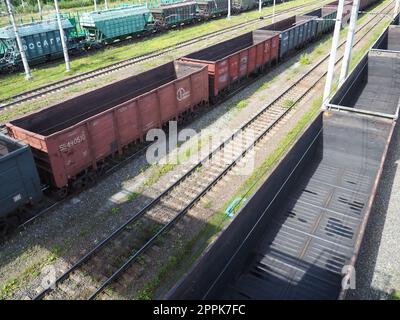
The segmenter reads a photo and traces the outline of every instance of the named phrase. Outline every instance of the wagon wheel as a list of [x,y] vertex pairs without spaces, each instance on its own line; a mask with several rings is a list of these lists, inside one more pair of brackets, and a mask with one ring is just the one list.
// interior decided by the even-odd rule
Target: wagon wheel
[[6,218],[2,217],[1,219],[0,217],[0,236],[3,237],[7,234],[8,230],[8,228]]
[[3,237],[7,235],[9,233],[17,228],[19,224],[19,218],[16,216],[11,216],[9,217],[4,217],[0,219],[0,235]]
[[58,200],[62,200],[66,198],[68,196],[69,192],[68,187],[64,187],[57,189],[57,191],[55,193]]
[[94,185],[97,181],[97,176],[96,172],[89,172],[86,176],[85,174],[84,181],[84,185],[86,186],[90,186]]

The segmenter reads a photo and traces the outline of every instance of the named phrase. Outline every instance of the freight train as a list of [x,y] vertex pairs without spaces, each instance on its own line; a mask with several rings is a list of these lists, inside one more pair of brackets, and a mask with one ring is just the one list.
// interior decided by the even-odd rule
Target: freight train
[[[237,87],[246,85],[246,79],[268,71],[271,65],[276,64],[319,38],[326,33],[332,32],[335,23],[336,11],[324,7],[301,16],[294,16],[273,24],[206,48],[140,74],[132,76],[12,121],[6,124],[8,137],[30,146],[34,160],[24,168],[34,176],[36,171],[40,177],[40,183],[47,186],[61,197],[94,181],[113,161],[113,156],[126,154],[131,148],[141,142],[150,129],[162,127],[172,120],[181,121],[191,117],[195,113],[216,102]],[[15,209],[22,209],[28,204],[34,204],[37,200],[38,180],[32,179],[34,192],[20,197],[22,187],[11,179],[6,179],[11,188],[0,188],[0,217],[6,227],[10,217],[15,217]],[[13,162],[13,155],[18,156],[18,152],[8,152],[6,157],[0,155],[0,176]],[[3,201],[15,201],[15,206],[3,205]],[[361,3],[372,4],[369,0]],[[0,142],[5,138],[0,136]]]
[[[124,5],[109,9],[83,13],[75,15],[62,14],[62,26],[65,34],[67,46],[72,55],[80,53],[90,49],[96,49],[108,44],[129,38],[148,36],[175,27],[191,24],[226,15],[228,8],[226,0],[163,0],[154,4],[150,2],[146,5]],[[61,57],[63,53],[60,35],[55,15],[49,15],[47,20],[20,25],[19,31],[28,62],[33,65],[49,61]],[[0,72],[7,73],[21,69],[22,63],[13,28],[9,27],[0,28]],[[258,2],[254,0],[232,0],[232,13],[237,14],[256,8]],[[273,0],[265,0],[263,5],[270,5]],[[281,4],[285,0],[280,0],[276,2]]]

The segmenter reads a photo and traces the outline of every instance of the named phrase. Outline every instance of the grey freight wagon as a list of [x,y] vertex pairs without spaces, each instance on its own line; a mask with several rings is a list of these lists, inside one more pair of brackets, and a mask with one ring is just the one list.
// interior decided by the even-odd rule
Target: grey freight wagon
[[42,196],[42,191],[39,177],[32,154],[30,147],[5,135],[0,134],[0,222],[0,231],[3,225],[12,213],[28,204],[33,204],[41,200]]

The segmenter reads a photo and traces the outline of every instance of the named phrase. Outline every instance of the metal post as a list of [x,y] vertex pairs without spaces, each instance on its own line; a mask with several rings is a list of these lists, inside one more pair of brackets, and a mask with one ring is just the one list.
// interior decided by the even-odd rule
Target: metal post
[[273,5],[272,21],[272,23],[274,23],[275,17],[276,4],[276,0],[274,0]]
[[339,0],[337,13],[337,17],[335,25],[334,35],[333,36],[331,52],[329,62],[327,75],[323,98],[323,103],[324,107],[327,103],[330,95],[333,81],[335,64],[336,60],[337,48],[339,42],[342,19],[344,8],[344,0]]
[[40,0],[37,0],[38,6],[38,10],[40,15],[41,21],[42,19],[42,9],[41,5]]
[[227,0],[228,2],[228,11],[227,18],[228,20],[231,19],[231,0]]
[[60,34],[63,51],[66,67],[66,71],[69,72],[70,70],[70,64],[68,51],[67,44],[66,44],[64,31],[62,25],[61,16],[59,10],[58,4],[58,0],[54,0],[57,18]]
[[358,14],[360,4],[360,0],[354,0],[351,15],[350,23],[348,31],[345,51],[342,65],[340,77],[339,82],[340,86],[343,83],[346,78],[348,74],[350,62],[352,54],[352,48],[353,48],[355,32],[357,24]]
[[105,9],[108,10],[108,2],[109,1],[105,0]]
[[97,11],[97,2],[98,1],[94,0],[94,11]]
[[259,0],[259,12],[263,11],[262,10],[262,0]]
[[18,32],[18,27],[17,27],[10,2],[10,0],[6,0],[6,3],[8,11],[15,35],[18,47],[20,53],[24,68],[25,72],[25,78],[28,80],[32,78],[31,72],[22,43],[20,36]]
[[394,18],[398,15],[400,7],[400,0],[396,0],[394,12]]

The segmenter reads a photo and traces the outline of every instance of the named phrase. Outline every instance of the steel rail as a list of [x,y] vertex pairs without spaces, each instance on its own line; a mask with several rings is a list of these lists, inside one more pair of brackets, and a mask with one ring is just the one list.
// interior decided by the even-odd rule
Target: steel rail
[[[244,158],[246,154],[278,124],[287,116],[290,111],[304,99],[317,85],[326,76],[327,72],[324,72],[299,98],[294,101],[292,105],[268,127],[259,136],[252,144],[248,147],[225,169],[201,192],[182,210],[167,224],[164,226],[149,240],[137,251],[132,256],[127,259],[125,263],[98,288],[89,298],[89,300],[95,299],[99,294],[128,268],[133,261],[157,240],[162,235],[175,224],[178,219],[182,216],[197,203],[200,198],[210,189],[228,172],[241,160]],[[271,106],[293,89],[296,85],[324,62],[326,61],[329,56],[328,54],[318,65],[311,69],[310,73],[305,75],[282,95],[248,122],[245,124],[245,128],[249,125],[265,112],[265,110]],[[355,43],[356,46],[373,28],[383,20],[382,17],[366,34]],[[335,65],[343,59],[343,55],[336,61]],[[245,129],[239,129],[239,131],[243,131]],[[232,137],[228,140],[233,140],[233,135]],[[343,41],[340,47],[344,45]],[[222,148],[216,148],[219,150]]]
[[[21,103],[33,100],[37,98],[60,90],[82,82],[102,76],[139,63],[151,59],[164,55],[172,51],[183,48],[200,41],[211,39],[228,31],[233,31],[258,22],[264,19],[268,19],[272,17],[272,14],[257,18],[229,27],[225,28],[213,33],[200,36],[172,45],[160,50],[151,52],[150,53],[127,59],[113,64],[80,74],[55,82],[18,94],[6,99],[0,100],[0,111],[5,110]],[[311,7],[320,2],[321,1],[315,1],[313,2],[280,11],[274,16],[281,16],[290,12],[300,9]]]
[[[160,195],[142,209],[117,229],[109,236],[103,240],[55,281],[55,286],[66,279],[72,272],[76,270],[102,248],[125,229],[128,225],[142,217],[149,209],[153,207],[165,196],[171,192],[174,188],[180,184],[207,161],[213,157],[217,152],[224,148],[226,144],[235,138],[238,134],[244,130],[262,114],[294,88],[317,68],[329,58],[329,54],[324,57],[306,74],[299,79],[288,89],[240,128],[234,132],[231,136],[187,172]],[[91,295],[89,299],[93,299],[107,287],[111,283],[142,253],[149,247],[167,230],[171,227],[206,193],[229,171],[267,134],[311,91],[315,88],[315,86],[325,77],[326,73],[325,71],[287,110],[257,137],[249,147],[245,150],[205,188],[167,224],[155,233],[141,248],[128,258],[124,264],[116,271]],[[369,34],[384,18],[382,18],[377,22],[368,30],[366,34],[356,41],[354,47]],[[42,299],[47,294],[51,292],[53,288],[47,288],[37,295],[34,299]],[[357,30],[357,33],[361,31],[376,18],[372,18]],[[389,3],[382,11],[386,10],[392,3]],[[343,56],[337,60],[336,64],[343,58]],[[338,46],[340,47],[344,45],[344,41]]]

